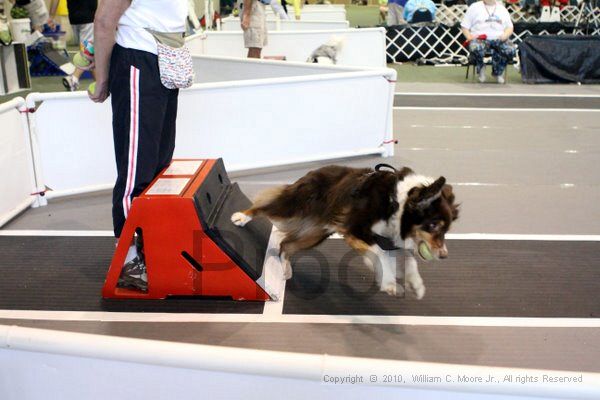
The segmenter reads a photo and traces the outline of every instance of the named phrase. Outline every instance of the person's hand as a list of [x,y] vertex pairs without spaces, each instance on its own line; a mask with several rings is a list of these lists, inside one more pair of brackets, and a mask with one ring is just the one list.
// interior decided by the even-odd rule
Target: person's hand
[[243,31],[246,31],[250,26],[250,15],[245,13],[243,13],[241,20],[241,27]]
[[503,42],[504,42],[509,39],[508,38],[506,35],[507,34],[502,34],[498,39],[498,41]]
[[108,86],[108,82],[104,81],[103,82],[97,81],[95,86],[95,90],[94,93],[92,93],[88,92],[88,95],[91,100],[96,103],[102,103],[108,98],[109,94]]
[[54,17],[50,17],[47,21],[46,23],[50,28],[51,30],[55,30],[57,25],[54,19]]

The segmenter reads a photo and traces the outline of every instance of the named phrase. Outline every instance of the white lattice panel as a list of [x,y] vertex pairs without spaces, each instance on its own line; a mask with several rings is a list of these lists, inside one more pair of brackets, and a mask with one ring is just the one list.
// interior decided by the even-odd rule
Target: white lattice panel
[[467,5],[459,5],[447,6],[442,4],[437,6],[437,10],[436,15],[435,22],[450,26],[454,25],[458,22],[462,21],[468,7]]
[[[467,5],[459,5],[447,6],[443,4],[437,6],[435,22],[443,24],[448,26],[452,26],[462,21],[468,7]],[[507,8],[513,22],[539,22],[539,18],[534,15],[527,14],[517,5],[508,5]],[[580,12],[580,8],[577,6],[566,6],[561,9],[561,22],[572,23],[576,22]],[[592,14],[592,18],[590,22],[600,25],[600,8],[595,8]]]

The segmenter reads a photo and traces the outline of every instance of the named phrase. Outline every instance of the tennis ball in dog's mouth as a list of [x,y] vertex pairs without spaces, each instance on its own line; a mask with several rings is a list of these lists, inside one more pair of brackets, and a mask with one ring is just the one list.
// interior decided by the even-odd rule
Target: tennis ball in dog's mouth
[[96,86],[96,82],[92,82],[89,86],[88,88],[88,92],[92,94],[96,93],[95,92]]
[[419,244],[418,249],[419,254],[424,260],[429,261],[433,260],[433,255],[428,245],[425,241],[421,241]]

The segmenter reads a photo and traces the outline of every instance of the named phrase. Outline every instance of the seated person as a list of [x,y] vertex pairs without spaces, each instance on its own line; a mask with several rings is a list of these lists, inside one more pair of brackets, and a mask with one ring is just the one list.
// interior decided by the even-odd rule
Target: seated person
[[492,75],[496,77],[498,83],[504,83],[503,74],[507,64],[515,55],[515,46],[509,39],[513,31],[513,25],[508,12],[503,5],[495,0],[482,0],[470,5],[461,24],[462,31],[468,43],[468,48],[475,62],[479,81],[483,83],[486,79],[485,74],[484,55],[490,50],[492,57]]
[[407,1],[405,0],[387,0],[387,16],[386,20],[387,26],[392,26],[406,24],[404,17],[403,19],[404,9],[405,5]]
[[[435,3],[431,0],[408,0],[404,8],[404,18],[408,23],[417,22],[430,22],[434,21],[437,9]],[[416,20],[414,15],[418,12],[429,12],[430,16],[427,20]]]

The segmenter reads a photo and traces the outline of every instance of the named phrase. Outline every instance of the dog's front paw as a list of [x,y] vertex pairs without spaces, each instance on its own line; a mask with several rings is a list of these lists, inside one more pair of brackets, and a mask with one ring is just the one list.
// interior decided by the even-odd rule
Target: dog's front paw
[[245,225],[253,219],[249,216],[241,212],[236,212],[231,216],[231,220],[234,225],[241,227],[245,226]]
[[426,289],[420,276],[416,274],[410,274],[406,276],[406,282],[411,291],[413,292],[418,300],[422,299],[425,295]]
[[281,258],[281,263],[283,270],[283,275],[285,280],[288,280],[292,278],[293,273],[291,264],[290,260],[283,256]]
[[385,282],[380,285],[380,289],[381,291],[386,293],[391,296],[397,296],[402,297],[404,294],[404,289],[395,282],[389,281],[391,282]]

